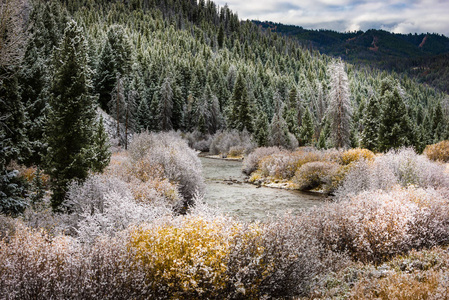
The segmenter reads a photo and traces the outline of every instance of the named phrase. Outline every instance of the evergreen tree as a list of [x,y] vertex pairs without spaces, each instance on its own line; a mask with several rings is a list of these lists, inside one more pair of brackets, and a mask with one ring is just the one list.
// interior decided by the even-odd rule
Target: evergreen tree
[[290,133],[291,132],[299,141],[301,136],[300,128],[298,125],[297,120],[298,122],[297,116],[298,114],[296,110],[292,109],[291,109],[287,111],[285,115],[285,119]]
[[254,137],[259,147],[262,147],[267,146],[268,141],[269,127],[268,118],[265,112],[261,111],[258,115],[257,120],[256,118],[255,126]]
[[347,74],[344,70],[344,64],[341,62],[331,64],[329,68],[329,72],[331,76],[331,84],[330,101],[328,109],[328,115],[331,127],[331,134],[333,141],[335,147],[340,148],[350,147],[350,137],[351,123],[352,109],[350,101],[350,94]]
[[38,206],[42,201],[44,197],[45,193],[45,191],[42,178],[42,172],[39,166],[38,166],[35,172],[34,177],[32,183],[32,193],[30,197],[31,203],[32,206],[34,210],[36,210]]
[[443,140],[446,132],[446,121],[444,116],[442,107],[441,102],[438,102],[433,112],[432,128],[433,138],[433,143],[437,143],[442,140]]
[[124,78],[121,78],[119,73],[117,73],[117,77],[115,81],[116,85],[113,91],[112,91],[110,100],[108,104],[110,114],[115,118],[116,125],[115,136],[118,140],[118,146],[124,145],[126,137],[122,133],[122,128],[121,123],[125,123],[126,113],[126,104],[125,93]]
[[307,107],[303,116],[302,123],[300,129],[300,143],[303,145],[311,145],[312,143],[314,132],[314,125],[311,114],[309,109]]
[[[18,175],[19,171],[9,168],[9,164],[14,160],[21,160],[23,153],[27,153],[26,138],[23,133],[23,126],[25,118],[23,105],[22,105],[18,91],[17,78],[11,69],[8,76],[0,77],[0,213],[15,215],[21,213],[25,209],[27,204],[25,200],[26,184]],[[5,70],[0,69],[0,72],[5,72]]]
[[225,38],[224,33],[224,29],[222,24],[219,29],[219,31],[217,39],[218,44],[219,48],[223,48],[224,40]]
[[208,84],[207,83],[202,96],[199,100],[198,102],[196,115],[198,118],[197,130],[203,134],[210,133],[211,133],[211,116],[209,106],[209,99],[213,97],[212,96],[210,88]]
[[51,205],[54,210],[58,210],[65,197],[68,183],[73,180],[84,180],[88,175],[88,171],[92,168],[95,161],[94,144],[93,144],[95,113],[95,99],[91,94],[91,71],[89,67],[89,60],[87,54],[87,45],[82,31],[75,21],[69,21],[60,44],[55,53],[54,64],[55,65],[51,89],[50,110],[46,134],[49,148],[46,158],[46,173],[51,176],[52,192]]
[[128,37],[122,25],[112,25],[107,34],[107,39],[100,54],[95,85],[96,91],[99,95],[99,102],[102,109],[107,110],[108,108],[108,104],[111,98],[111,94],[117,84],[116,82],[117,78],[123,78],[129,74],[131,66],[131,47],[128,40]]
[[94,133],[93,144],[93,151],[95,155],[95,158],[92,163],[92,171],[100,173],[109,165],[111,154],[110,148],[109,137],[104,126],[104,121],[102,115],[100,115],[100,119],[97,122],[96,129]]
[[283,106],[280,94],[276,92],[274,96],[274,101],[276,105],[276,111],[272,119],[270,126],[268,141],[268,146],[279,146],[287,148],[289,144],[288,127],[282,115],[282,110]]
[[231,103],[232,107],[230,116],[229,117],[229,122],[231,127],[240,131],[246,130],[251,133],[254,131],[252,119],[251,109],[251,105],[249,99],[247,89],[247,85],[242,73],[239,73],[236,82],[234,86],[233,93],[231,99]]
[[402,146],[410,145],[410,135],[412,131],[409,118],[406,112],[406,107],[397,87],[393,87],[393,91],[386,88],[384,93],[381,97],[381,102],[382,104],[379,124],[378,147],[379,151],[386,151],[392,148],[398,148]]
[[138,106],[136,118],[136,120],[139,132],[148,130],[150,127],[150,116],[151,114],[149,106],[147,100],[146,96],[145,98],[142,98]]
[[160,92],[159,111],[159,115],[160,129],[164,131],[172,130],[173,126],[172,124],[173,104],[173,92],[171,79],[170,77],[166,77],[161,87]]
[[361,135],[361,146],[372,151],[376,151],[378,144],[378,140],[380,109],[380,105],[374,95],[372,95],[367,104],[362,121],[361,120],[363,128]]

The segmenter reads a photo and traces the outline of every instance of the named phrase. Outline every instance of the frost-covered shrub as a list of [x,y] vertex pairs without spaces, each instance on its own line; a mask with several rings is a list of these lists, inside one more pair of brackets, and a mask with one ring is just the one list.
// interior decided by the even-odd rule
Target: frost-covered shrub
[[280,179],[291,179],[295,174],[296,170],[306,163],[310,162],[319,161],[323,158],[319,151],[315,151],[305,152],[301,149],[294,152],[284,151],[267,156],[263,158],[259,163],[259,167],[263,176],[268,176]]
[[403,300],[416,299],[448,299],[449,295],[448,285],[449,275],[448,269],[449,265],[449,253],[443,248],[437,247],[431,250],[413,251],[404,256],[399,256],[390,261],[377,266],[372,264],[367,265],[359,263],[352,264],[339,272],[327,274],[323,277],[317,278],[312,292],[309,296],[310,299],[399,299]]
[[425,150],[424,148],[424,153],[430,160],[444,162],[449,162],[449,141],[445,140],[435,144],[426,146]]
[[424,187],[438,187],[447,186],[448,182],[448,177],[444,173],[444,167],[431,161],[424,156],[416,154],[412,148],[405,148],[403,149],[390,151],[384,155],[377,157],[375,163],[380,165],[384,168],[390,168],[402,186],[413,185]]
[[197,216],[191,216],[159,219],[145,225],[133,226],[114,237],[101,236],[92,243],[80,243],[75,239],[65,236],[50,237],[41,231],[27,228],[19,223],[9,241],[0,241],[0,295],[7,295],[7,299],[79,299],[153,299],[180,298],[184,299],[259,298],[273,298],[306,295],[312,278],[326,271],[337,271],[348,262],[344,255],[335,254],[321,247],[312,236],[305,235],[300,218],[287,217],[278,222],[271,221],[266,224],[242,224],[224,217]]
[[339,252],[348,251],[354,259],[364,261],[379,262],[398,254],[404,253],[411,249],[447,243],[449,239],[449,200],[433,189],[418,189],[411,187],[407,189],[395,188],[389,192],[379,191],[369,191],[361,193],[349,199],[329,204],[313,209],[304,216],[310,226],[311,234],[315,235],[327,248]]
[[113,178],[102,175],[90,176],[83,184],[73,182],[69,188],[66,199],[63,204],[71,213],[65,217],[63,224],[66,232],[78,237],[80,241],[91,242],[100,236],[113,236],[118,232],[125,229],[132,224],[137,224],[151,221],[164,215],[169,215],[170,211],[165,200],[153,189],[153,193],[150,189],[149,194],[154,196],[152,204],[137,202],[134,198],[126,183],[116,178]]
[[214,135],[210,147],[210,153],[216,155],[220,155],[223,157],[227,157],[231,148],[236,147],[243,149],[245,154],[253,150],[256,146],[256,144],[253,140],[250,134],[246,131],[240,132],[236,130],[219,132]]
[[212,136],[208,134],[204,134],[196,130],[192,131],[194,132],[189,132],[184,134],[184,139],[186,139],[188,143],[189,147],[202,152],[207,152],[209,151],[212,140]]
[[10,236],[14,235],[16,225],[16,221],[11,217],[0,214],[0,241],[4,239],[8,240]]
[[352,165],[342,184],[338,189],[336,193],[339,199],[343,199],[348,195],[355,195],[363,191],[383,189],[381,190],[391,190],[397,183],[404,187],[411,185],[426,188],[430,187],[435,188],[442,188],[449,187],[449,176],[445,171],[444,166],[431,161],[423,155],[418,155],[411,149],[401,149],[399,150],[393,150],[383,155],[379,155],[375,157],[374,161],[370,162],[362,160]]
[[292,180],[293,182],[297,184],[300,190],[305,191],[315,189],[321,189],[328,193],[333,191],[334,187],[337,183],[338,179],[338,175],[341,168],[337,163],[329,162],[322,162],[319,161],[315,162],[311,162],[303,164],[295,173],[295,175]]
[[242,170],[246,175],[250,175],[253,172],[257,170],[259,166],[259,162],[265,157],[273,154],[281,152],[281,149],[278,147],[261,147],[257,148],[247,156],[244,158]]
[[447,251],[440,248],[436,248],[429,251],[413,251],[406,256],[396,258],[391,261],[376,268],[371,266],[366,270],[353,287],[351,291],[351,296],[356,299],[402,299],[406,300],[411,299],[448,299],[449,295],[448,284],[449,274],[448,270],[449,264],[449,256]]
[[227,157],[236,157],[238,158],[243,156],[246,149],[241,146],[232,146],[229,150]]
[[134,179],[127,184],[134,198],[137,202],[154,206],[164,206],[168,205],[171,207],[175,207],[179,203],[182,198],[179,192],[177,185],[172,183],[167,179],[149,179],[145,181],[139,180]]
[[0,294],[2,299],[124,299],[131,298],[148,299],[153,298],[146,281],[144,269],[134,261],[135,253],[126,247],[125,237],[98,240],[95,244],[84,245],[71,238],[64,236],[60,236],[53,238],[38,230],[32,230],[19,224],[15,234],[8,243],[0,240]]
[[67,233],[67,216],[62,214],[54,213],[51,208],[49,199],[45,199],[40,205],[32,207],[28,207],[24,212],[20,218],[24,223],[28,227],[39,230],[43,230],[51,236],[56,236],[63,233]]
[[314,277],[326,272],[338,271],[349,262],[345,254],[337,254],[323,248],[313,236],[308,234],[304,229],[304,224],[300,218],[286,216],[277,221],[272,220],[266,223],[258,223],[246,224],[234,238],[228,260],[228,272],[230,281],[226,293],[232,299],[246,298],[251,299],[270,298],[286,298],[294,296],[304,296],[308,294],[311,282]]
[[130,155],[133,173],[140,179],[144,181],[152,178],[167,179],[178,185],[179,191],[184,198],[189,203],[195,194],[203,194],[205,187],[201,164],[196,152],[192,149],[188,147],[187,143],[176,133],[142,133],[135,136],[130,146]]

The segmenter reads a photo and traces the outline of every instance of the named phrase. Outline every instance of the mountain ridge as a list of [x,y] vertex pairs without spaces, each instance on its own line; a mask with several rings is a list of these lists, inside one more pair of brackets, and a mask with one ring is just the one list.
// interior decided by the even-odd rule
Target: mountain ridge
[[431,85],[443,91],[449,92],[449,66],[445,63],[449,55],[449,38],[442,34],[435,33],[407,34],[392,33],[384,30],[370,29],[366,31],[344,32],[323,29],[317,30],[311,30],[295,25],[288,25],[266,21],[262,21],[251,21],[264,30],[279,33],[297,39],[303,46],[317,50],[321,53],[336,57],[340,57],[350,63],[356,64],[360,63],[399,73],[403,73],[418,79],[418,81]]

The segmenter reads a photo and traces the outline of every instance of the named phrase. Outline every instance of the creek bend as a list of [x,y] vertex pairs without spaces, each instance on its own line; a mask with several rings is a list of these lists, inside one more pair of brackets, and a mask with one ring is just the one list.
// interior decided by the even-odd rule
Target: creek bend
[[229,215],[245,221],[261,220],[265,219],[268,215],[274,216],[290,212],[293,214],[298,213],[302,210],[323,204],[325,200],[324,196],[297,191],[282,189],[263,187],[259,187],[248,183],[244,183],[245,176],[241,171],[242,165],[242,161],[236,161],[216,159],[204,157],[199,157],[202,163],[206,186],[206,191],[205,202],[212,207],[217,208],[222,212]]

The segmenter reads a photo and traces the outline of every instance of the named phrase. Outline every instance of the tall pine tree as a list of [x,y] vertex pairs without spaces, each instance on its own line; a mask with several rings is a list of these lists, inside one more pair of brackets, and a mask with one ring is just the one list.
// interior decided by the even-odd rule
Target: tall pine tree
[[73,180],[84,180],[88,175],[88,171],[93,168],[95,160],[94,130],[95,116],[95,99],[91,94],[91,71],[89,67],[89,59],[87,53],[88,48],[81,28],[73,20],[68,23],[61,42],[54,56],[54,71],[51,90],[49,118],[46,131],[48,146],[48,152],[46,158],[46,173],[51,176],[51,186],[52,192],[51,205],[54,210],[58,211],[65,197],[68,183]]
[[363,128],[361,136],[361,146],[372,151],[376,150],[378,145],[379,118],[380,110],[380,106],[377,100],[373,94],[369,100],[364,112],[364,115],[362,121],[362,126]]
[[387,86],[387,82],[383,82],[381,93],[381,113],[379,121],[378,149],[381,151],[386,151],[392,148],[398,148],[402,146],[410,145],[410,136],[412,133],[412,129],[404,101],[397,86],[392,82]]

